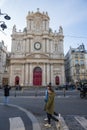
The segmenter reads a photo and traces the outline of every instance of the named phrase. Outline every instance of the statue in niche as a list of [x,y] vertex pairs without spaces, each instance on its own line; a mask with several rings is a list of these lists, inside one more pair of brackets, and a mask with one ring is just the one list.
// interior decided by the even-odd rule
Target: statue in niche
[[21,46],[19,42],[17,45],[17,51],[20,51],[21,50]]
[[57,44],[55,44],[55,50],[57,53],[58,49]]
[[12,32],[14,32],[12,33],[16,32],[16,25],[14,25],[13,28]]
[[61,25],[59,28],[59,33],[62,33],[63,35],[63,29]]
[[36,23],[36,31],[39,31],[41,27],[41,25],[40,20],[37,20]]

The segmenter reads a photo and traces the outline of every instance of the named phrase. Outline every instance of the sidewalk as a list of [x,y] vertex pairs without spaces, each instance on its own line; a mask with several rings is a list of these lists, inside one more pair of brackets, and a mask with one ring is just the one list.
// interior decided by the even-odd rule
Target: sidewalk
[[51,125],[53,125],[49,128],[44,126],[45,122],[46,123],[48,122],[43,120],[47,117],[43,116],[40,116],[42,117],[38,116],[37,119],[41,128],[41,130],[63,130],[62,125],[60,129],[57,129],[56,125],[58,124],[53,120],[51,121]]
[[48,128],[47,126],[47,128],[43,125],[48,121],[44,121],[44,118],[47,118],[44,116],[40,116],[42,117],[37,117],[37,119],[40,125],[41,129],[42,130],[57,130],[55,122],[53,120],[52,123],[50,124],[52,124],[51,128]]

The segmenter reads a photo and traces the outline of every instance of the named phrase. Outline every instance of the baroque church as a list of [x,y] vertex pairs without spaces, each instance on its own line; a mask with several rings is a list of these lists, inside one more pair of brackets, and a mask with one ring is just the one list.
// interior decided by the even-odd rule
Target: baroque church
[[19,84],[25,86],[45,86],[51,82],[54,86],[58,85],[63,84],[65,83],[65,79],[64,62],[64,54],[63,41],[64,39],[63,30],[62,26],[59,26],[58,32],[53,32],[51,28],[49,27],[50,17],[49,17],[47,12],[43,12],[41,13],[38,8],[36,12],[31,12],[29,11],[27,16],[26,19],[26,26],[23,31],[24,32],[18,31],[17,32],[16,25],[13,26],[12,35],[11,34],[12,40],[11,52],[10,63],[9,71],[10,73],[9,80],[9,84],[13,86],[17,84]]

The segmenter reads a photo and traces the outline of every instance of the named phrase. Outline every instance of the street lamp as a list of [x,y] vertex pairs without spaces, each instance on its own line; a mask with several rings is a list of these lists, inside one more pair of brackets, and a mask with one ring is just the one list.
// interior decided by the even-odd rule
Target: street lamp
[[0,25],[0,26],[2,29],[3,30],[7,28],[7,26],[4,21],[0,21],[0,23],[3,23],[1,24]]
[[[9,20],[11,19],[10,15],[9,17],[8,14],[4,13],[1,13],[1,8],[0,10],[0,16],[3,15],[4,15],[4,19]],[[0,21],[0,27],[3,29],[1,30],[7,29],[7,26],[4,21]]]

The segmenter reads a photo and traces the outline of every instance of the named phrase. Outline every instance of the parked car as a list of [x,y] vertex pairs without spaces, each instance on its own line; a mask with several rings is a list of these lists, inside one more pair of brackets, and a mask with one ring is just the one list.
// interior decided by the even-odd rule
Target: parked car
[[80,91],[80,97],[82,98],[86,98],[87,96],[87,83],[83,83],[81,84],[80,85],[77,89]]

